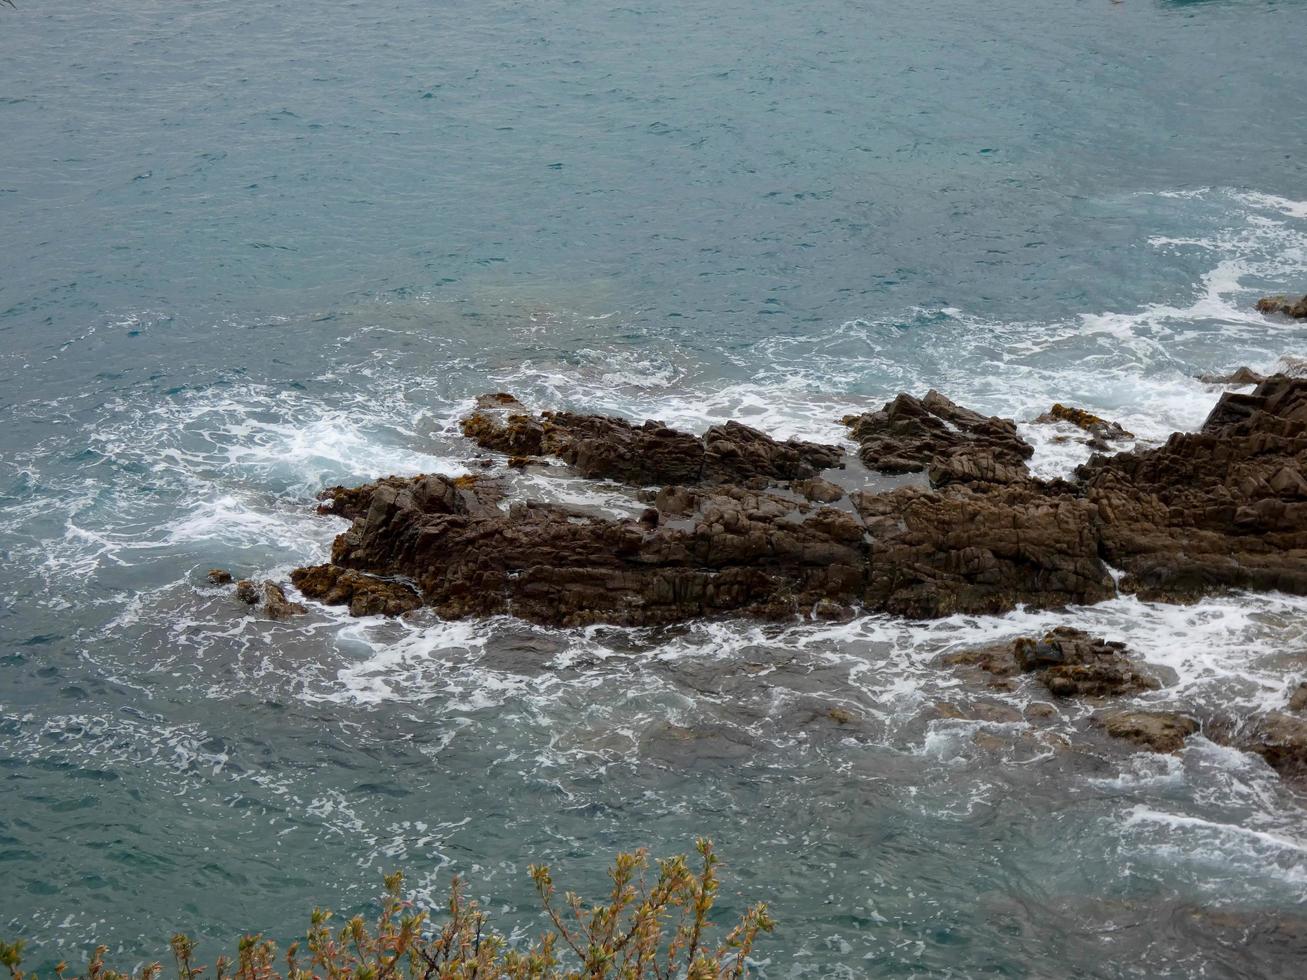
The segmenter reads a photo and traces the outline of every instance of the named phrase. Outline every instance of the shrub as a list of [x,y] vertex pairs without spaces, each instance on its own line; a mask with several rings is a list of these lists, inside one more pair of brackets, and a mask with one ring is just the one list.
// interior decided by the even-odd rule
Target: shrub
[[[439,924],[403,898],[403,879],[399,872],[386,877],[379,918],[371,925],[358,915],[333,930],[330,911],[314,909],[305,939],[281,952],[274,941],[252,934],[241,939],[234,959],[220,955],[213,963],[212,980],[525,980],[721,980],[746,977],[748,957],[760,932],[770,932],[774,925],[764,904],[753,905],[719,943],[711,942],[711,915],[719,885],[717,857],[709,840],[696,841],[698,860],[693,868],[685,855],[658,860],[653,876],[646,850],[619,854],[609,872],[613,884],[603,904],[588,905],[572,892],[557,896],[549,867],[533,865],[529,871],[551,927],[527,948],[513,949],[503,935],[491,929],[477,903],[467,898],[460,878],[452,880],[445,921]],[[91,956],[84,980],[157,980],[163,969],[160,963],[148,964],[135,976],[106,968],[102,945]],[[195,963],[196,945],[180,933],[170,941],[178,980],[196,980],[209,969]],[[21,970],[23,943],[0,943],[0,962],[15,980],[37,980]],[[57,978],[68,980],[65,963],[55,967]]]

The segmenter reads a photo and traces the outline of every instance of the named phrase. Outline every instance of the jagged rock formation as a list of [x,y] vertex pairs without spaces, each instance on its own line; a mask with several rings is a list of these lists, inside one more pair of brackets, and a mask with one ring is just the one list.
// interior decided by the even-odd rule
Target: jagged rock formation
[[1078,471],[1084,499],[1095,509],[1099,554],[1112,566],[1127,572],[1121,588],[1150,598],[1171,601],[1188,599],[1215,589],[1236,588],[1307,594],[1307,382],[1274,376],[1249,394],[1225,393],[1198,433],[1173,434],[1165,445],[1151,450],[1094,458]]
[[[318,569],[299,575],[315,598],[352,605],[362,589],[359,609],[393,611],[411,601],[376,578],[411,580],[425,601],[446,617],[508,613],[548,624],[654,624],[727,613],[773,618],[797,615],[842,615],[856,605],[917,618],[1096,602],[1116,592],[1108,564],[1126,572],[1122,587],[1153,598],[1181,599],[1222,587],[1307,591],[1307,382],[1275,376],[1249,394],[1225,394],[1200,432],[1175,435],[1162,447],[1091,459],[1073,482],[1033,480],[1024,463],[1032,452],[1011,421],[971,413],[933,392],[920,400],[902,394],[880,411],[846,419],[864,464],[883,471],[928,471],[931,485],[844,492],[820,474],[843,462],[840,448],[793,440],[781,442],[734,422],[695,437],[659,425],[567,413],[530,414],[510,395],[491,396],[465,421],[465,431],[480,445],[509,455],[556,456],[584,475],[661,488],[640,519],[605,519],[557,505],[520,501],[506,507],[499,483],[485,477],[392,477],[361,487],[326,490],[324,508],[354,522],[333,546],[332,565],[365,575],[360,579]],[[1065,673],[1068,694],[1093,689],[1102,658],[1090,658]]]
[[885,473],[908,473],[929,470],[932,482],[938,484],[971,480],[1006,483],[1027,478],[1026,463],[1034,449],[1020,437],[1012,420],[984,416],[959,406],[932,389],[922,400],[902,393],[877,412],[845,417],[842,421],[860,446],[859,456],[868,468]]

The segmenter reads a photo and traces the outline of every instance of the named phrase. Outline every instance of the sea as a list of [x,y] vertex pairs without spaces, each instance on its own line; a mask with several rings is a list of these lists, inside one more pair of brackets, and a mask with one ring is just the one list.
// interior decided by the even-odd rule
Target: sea
[[[1055,401],[1119,420],[1143,448],[1201,424],[1223,390],[1196,376],[1307,355],[1307,325],[1256,313],[1259,295],[1307,290],[1307,7],[1299,0],[715,0],[263,0],[18,0],[0,7],[0,938],[27,940],[27,966],[81,965],[98,941],[125,970],[164,956],[173,931],[190,932],[207,964],[249,931],[292,940],[317,906],[370,915],[385,872],[403,869],[412,899],[439,907],[455,874],[515,943],[544,929],[526,868],[548,862],[560,884],[597,897],[615,852],[684,853],[708,835],[723,858],[721,922],[764,900],[779,924],[753,954],[756,977],[1292,978],[1307,971],[1307,797],[1256,758],[1197,736],[1176,756],[1129,752],[1089,730],[1090,705],[1051,700],[1033,681],[994,691],[938,663],[943,654],[1069,624],[1124,643],[1166,684],[1126,704],[1245,716],[1282,705],[1307,672],[1307,597],[1231,593],[1171,606],[1122,596],[1094,606],[918,622],[865,613],[847,622],[712,620],[655,629],[547,629],[511,619],[359,618],[313,603],[305,617],[274,623],[205,581],[209,568],[283,582],[293,567],[324,560],[344,521],[314,511],[319,490],[390,474],[467,473],[475,452],[456,425],[480,392],[508,390],[532,406],[653,419],[695,433],[732,418],[777,435],[847,443],[840,416],[934,388],[967,407],[1019,420],[1040,476],[1068,475],[1090,452],[1065,429],[1032,422]],[[515,496],[628,512],[623,488],[538,469],[509,476]]]

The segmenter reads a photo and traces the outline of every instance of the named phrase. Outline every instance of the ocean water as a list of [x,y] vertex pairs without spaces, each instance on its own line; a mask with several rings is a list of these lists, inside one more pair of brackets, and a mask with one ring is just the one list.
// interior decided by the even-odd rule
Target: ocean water
[[[934,386],[964,405],[1028,421],[1058,399],[1119,419],[1145,445],[1200,423],[1220,393],[1194,375],[1307,353],[1307,329],[1251,311],[1262,292],[1307,290],[1307,5],[1291,0],[682,2],[194,2],[22,0],[0,17],[0,937],[27,937],[33,964],[80,960],[99,938],[127,965],[159,956],[173,930],[191,931],[210,957],[248,929],[293,937],[314,905],[366,911],[385,871],[404,868],[417,896],[436,897],[461,872],[503,929],[538,930],[525,866],[552,861],[559,880],[593,891],[617,848],[682,851],[707,832],[727,861],[726,914],[766,898],[781,926],[757,953],[760,974],[775,977],[1285,977],[1301,975],[1307,951],[1307,800],[1258,760],[1196,737],[1178,757],[1131,754],[1087,730],[1088,707],[1059,703],[1051,720],[1027,712],[1040,690],[987,691],[935,663],[943,652],[1069,623],[1124,641],[1169,684],[1139,702],[1249,713],[1280,704],[1307,673],[1307,599],[1229,594],[1180,608],[1121,598],[1094,607],[919,623],[865,615],[847,624],[708,622],[656,630],[547,630],[513,621],[352,620],[322,606],[287,624],[260,619],[202,580],[210,566],[273,579],[325,555],[342,522],[313,513],[320,487],[392,473],[463,472],[471,453],[455,422],[478,392],[507,389],[535,405],[659,418],[692,431],[734,417],[778,434],[840,440],[839,416]],[[628,509],[619,490],[540,474],[513,477],[521,494]],[[1065,474],[1084,457],[1046,426],[1027,426],[1041,475]]]

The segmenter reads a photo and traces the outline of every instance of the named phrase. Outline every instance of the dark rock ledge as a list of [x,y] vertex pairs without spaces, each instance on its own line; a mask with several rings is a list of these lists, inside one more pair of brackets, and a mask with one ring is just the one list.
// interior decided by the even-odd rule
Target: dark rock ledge
[[[1033,480],[1025,464],[1032,452],[1009,419],[985,418],[931,392],[921,399],[901,394],[880,411],[844,419],[859,447],[856,459],[838,446],[779,440],[734,421],[696,437],[651,421],[638,426],[616,419],[550,411],[532,415],[511,395],[488,396],[464,422],[464,433],[483,448],[515,457],[554,457],[585,477],[628,483],[652,504],[639,519],[609,519],[555,504],[505,499],[504,487],[493,477],[394,476],[361,487],[326,490],[323,507],[354,522],[334,543],[331,566],[297,572],[295,583],[310,598],[391,613],[411,607],[415,595],[445,618],[508,614],[547,624],[656,624],[722,614],[775,618],[845,614],[855,606],[913,617],[1006,612],[1019,604],[1043,608],[1102,601],[1118,591],[1108,566],[1122,573],[1119,588],[1153,599],[1181,602],[1213,590],[1237,588],[1307,593],[1307,381],[1273,376],[1248,394],[1225,393],[1199,432],[1173,435],[1164,446],[1092,458],[1070,482]],[[902,487],[875,473],[925,472]]]

